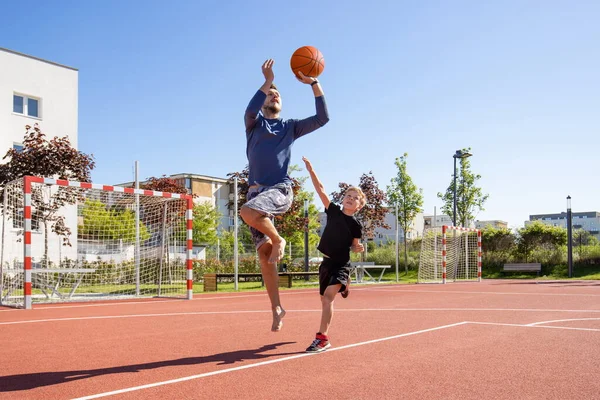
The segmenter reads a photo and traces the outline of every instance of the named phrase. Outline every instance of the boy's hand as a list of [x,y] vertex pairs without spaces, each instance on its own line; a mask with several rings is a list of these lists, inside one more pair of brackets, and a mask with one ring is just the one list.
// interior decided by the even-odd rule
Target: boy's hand
[[310,161],[305,157],[303,155],[302,159],[304,162],[308,171],[311,171],[312,169],[312,165]]
[[310,84],[315,81],[317,81],[317,79],[312,77],[305,76],[301,71],[298,71],[296,78],[302,83],[306,84]]
[[364,247],[362,243],[357,243],[359,244],[353,244],[351,247],[352,252],[359,253],[363,252],[364,251]]
[[271,83],[274,81],[274,73],[272,68],[274,63],[274,59],[268,59],[263,63],[262,68],[262,72],[265,78],[265,80]]

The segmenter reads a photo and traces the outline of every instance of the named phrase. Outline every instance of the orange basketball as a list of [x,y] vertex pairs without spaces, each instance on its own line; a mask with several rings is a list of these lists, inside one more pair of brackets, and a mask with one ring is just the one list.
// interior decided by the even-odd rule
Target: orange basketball
[[303,46],[295,51],[291,57],[290,64],[293,73],[298,76],[298,71],[301,71],[304,75],[315,78],[319,76],[323,71],[325,67],[325,62],[322,53],[316,48],[312,46]]

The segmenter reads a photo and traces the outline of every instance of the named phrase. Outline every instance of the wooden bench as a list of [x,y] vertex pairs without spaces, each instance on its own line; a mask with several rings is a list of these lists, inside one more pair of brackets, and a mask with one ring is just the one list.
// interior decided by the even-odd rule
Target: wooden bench
[[316,276],[320,275],[318,271],[311,271],[307,272],[285,272],[279,273],[279,287],[292,288],[292,283],[293,277]]
[[514,263],[510,264],[504,264],[503,268],[503,272],[535,272],[539,276],[541,269],[541,263]]
[[[219,278],[235,278],[235,273],[208,273],[203,276],[204,284],[204,292],[217,291],[217,289]],[[290,288],[292,287],[292,281],[293,277],[315,275],[320,274],[314,270],[309,272],[282,272],[278,273],[279,277],[279,287]],[[262,284],[264,284],[261,273],[238,273],[238,279],[243,278],[260,278]]]

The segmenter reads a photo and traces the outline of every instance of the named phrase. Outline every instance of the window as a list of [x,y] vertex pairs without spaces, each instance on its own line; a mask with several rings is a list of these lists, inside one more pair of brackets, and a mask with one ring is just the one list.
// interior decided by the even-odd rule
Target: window
[[187,189],[191,189],[191,178],[185,178],[185,186]]
[[24,148],[23,144],[19,143],[13,142],[13,149],[14,149],[18,152],[22,152]]
[[22,95],[13,94],[13,113],[19,114],[27,116],[36,118],[40,118],[40,99],[35,98]]
[[[23,229],[24,227],[24,223],[23,210],[21,209],[14,209],[13,212],[13,228],[18,229]],[[31,227],[32,231],[38,231],[40,230],[40,226],[39,219],[34,216],[32,216],[31,223]]]

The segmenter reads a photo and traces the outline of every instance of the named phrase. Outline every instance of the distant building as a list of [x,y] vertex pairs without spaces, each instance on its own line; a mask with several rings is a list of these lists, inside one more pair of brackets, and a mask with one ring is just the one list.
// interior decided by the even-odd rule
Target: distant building
[[427,215],[423,216],[424,229],[428,229],[432,227],[437,227],[445,225],[448,226],[453,226],[452,218],[447,215],[441,214],[435,216],[431,215]]
[[[595,237],[600,240],[600,213],[595,211],[589,212],[572,212],[572,229],[582,229],[588,232]],[[529,221],[525,221],[525,227],[535,221],[539,221],[545,224],[554,226],[567,227],[567,212],[560,212],[562,213],[548,214],[544,214],[530,215]]]
[[504,221],[498,220],[489,220],[481,221],[477,220],[476,222],[475,220],[475,228],[480,230],[485,228],[490,227],[497,229],[507,229],[508,227],[508,223]]
[[[232,230],[234,225],[234,210],[233,206],[234,196],[233,185],[229,184],[227,179],[189,173],[181,173],[168,176],[166,177],[176,181],[181,185],[188,189],[188,193],[195,195],[194,203],[209,203],[214,207],[218,209],[222,216],[219,226],[219,230]],[[133,181],[116,185],[119,186],[130,187],[134,185]],[[140,186],[146,182],[140,181]]]

